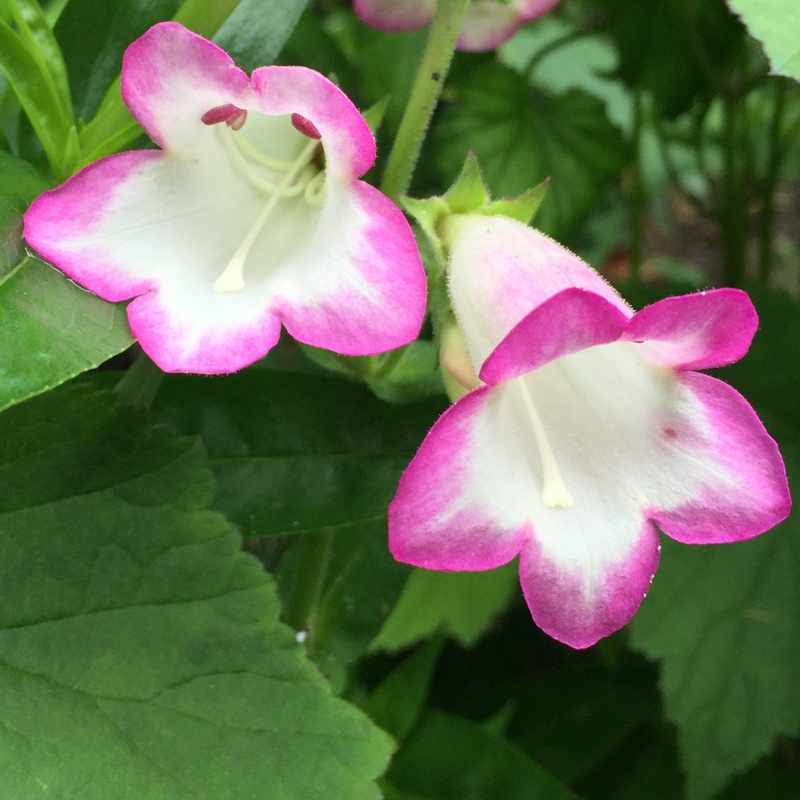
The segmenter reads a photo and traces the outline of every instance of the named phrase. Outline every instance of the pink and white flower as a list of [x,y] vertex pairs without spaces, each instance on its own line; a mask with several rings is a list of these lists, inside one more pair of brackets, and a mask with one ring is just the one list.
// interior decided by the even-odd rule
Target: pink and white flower
[[[560,0],[511,0],[507,3],[496,0],[474,0],[470,4],[457,44],[458,49],[466,51],[483,51],[495,49],[509,39],[524,23],[532,21],[549,12],[559,4]],[[361,21],[374,28],[389,32],[404,32],[419,29],[431,23],[436,10],[436,0],[354,0],[354,11]]]
[[506,217],[482,217],[464,227],[451,248],[449,288],[474,368],[483,384],[452,406],[436,423],[403,476],[389,511],[390,550],[399,561],[440,570],[484,570],[502,565],[519,554],[521,586],[535,622],[548,634],[574,647],[585,648],[626,624],[637,610],[656,571],[660,551],[657,528],[680,542],[701,544],[739,541],[765,532],[788,515],[791,503],[783,463],[776,445],[746,401],[729,385],[694,370],[726,365],[744,356],[757,328],[757,315],[746,293],[730,288],[665,299],[635,313],[587,264],[542,234]]
[[416,338],[425,311],[426,281],[411,230],[400,210],[375,188],[358,180],[375,162],[375,141],[365,121],[347,97],[324,76],[303,67],[263,66],[247,77],[219,47],[173,22],[154,26],[126,50],[122,70],[122,96],[139,124],[161,149],[122,153],[100,160],[34,202],[25,216],[25,237],[33,248],[82,286],[111,302],[130,300],[128,315],[132,332],[152,359],[165,371],[226,374],[262,358],[278,340],[282,323],[297,340],[348,355],[370,355],[400,346]]

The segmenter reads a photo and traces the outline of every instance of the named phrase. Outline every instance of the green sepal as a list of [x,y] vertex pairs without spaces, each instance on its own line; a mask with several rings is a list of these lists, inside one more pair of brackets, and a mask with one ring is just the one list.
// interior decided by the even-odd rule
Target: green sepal
[[477,157],[470,151],[467,156],[459,176],[443,197],[451,213],[469,213],[477,211],[487,205],[490,201],[490,194],[483,179]]
[[397,199],[401,206],[420,226],[426,235],[433,248],[438,264],[443,268],[446,263],[446,257],[443,246],[437,231],[440,222],[449,215],[450,211],[443,197],[437,196],[420,200],[413,198],[402,196]]
[[379,128],[383,121],[390,100],[390,96],[386,95],[364,111],[362,113],[363,118],[367,123],[373,135],[376,135]]
[[493,201],[481,173],[477,158],[471,151],[467,156],[458,178],[444,195],[423,199],[401,197],[400,202],[404,210],[417,221],[432,244],[437,260],[443,269],[446,265],[449,246],[466,221],[474,215],[504,215],[526,224],[530,223],[544,198],[549,182],[549,178],[515,198],[505,198]]
[[497,215],[509,217],[525,224],[529,224],[535,215],[544,198],[550,182],[550,177],[515,198],[503,199],[495,201],[483,208],[481,213],[487,215]]

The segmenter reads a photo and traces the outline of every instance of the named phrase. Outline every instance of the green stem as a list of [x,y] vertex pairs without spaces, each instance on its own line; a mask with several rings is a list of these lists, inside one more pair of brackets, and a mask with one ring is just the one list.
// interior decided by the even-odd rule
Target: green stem
[[430,29],[425,51],[388,160],[381,184],[381,190],[390,197],[406,192],[416,165],[425,135],[451,63],[456,43],[467,9],[469,0],[438,0],[434,19]]
[[307,628],[309,620],[322,585],[332,544],[332,534],[328,529],[303,534],[299,547],[299,555],[289,596],[286,602],[283,616],[284,622],[297,631],[301,631]]
[[124,375],[115,387],[114,391],[120,401],[125,404],[145,408],[149,408],[154,400],[164,374],[147,355],[141,354]]
[[773,235],[775,211],[775,194],[783,153],[783,147],[781,141],[781,130],[786,104],[788,81],[779,78],[776,88],[775,106],[770,126],[768,148],[768,162],[762,190],[763,203],[759,223],[759,277],[762,282],[767,283],[771,274],[773,262]]

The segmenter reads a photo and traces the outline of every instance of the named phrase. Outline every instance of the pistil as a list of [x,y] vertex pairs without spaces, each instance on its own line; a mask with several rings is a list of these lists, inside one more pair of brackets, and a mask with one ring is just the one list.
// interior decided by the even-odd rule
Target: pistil
[[564,482],[557,464],[556,459],[540,418],[523,377],[519,377],[514,381],[521,392],[524,404],[532,425],[538,448],[542,470],[542,484],[541,495],[543,504],[549,508],[570,508],[573,504],[573,499]]

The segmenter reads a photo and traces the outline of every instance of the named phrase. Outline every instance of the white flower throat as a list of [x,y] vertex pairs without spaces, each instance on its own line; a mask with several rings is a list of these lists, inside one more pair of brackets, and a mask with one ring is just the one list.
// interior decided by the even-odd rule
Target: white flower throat
[[549,508],[570,508],[573,504],[573,499],[563,480],[551,446],[545,432],[544,427],[532,399],[528,388],[523,377],[517,377],[513,382],[522,396],[523,402],[534,431],[539,453],[542,472],[542,483],[541,496],[543,504]]
[[[239,132],[245,123],[247,112],[232,105],[213,108],[202,117],[204,124],[213,124],[235,170],[251,185],[267,198],[265,205],[212,287],[215,293],[234,293],[245,289],[244,265],[255,241],[280,200],[302,196],[309,205],[320,206],[325,200],[325,171],[314,163],[321,147],[319,133],[310,121],[298,115],[292,115],[292,125],[309,140],[297,156],[291,161],[274,158],[260,151]],[[265,177],[265,169],[276,176],[275,180]]]

